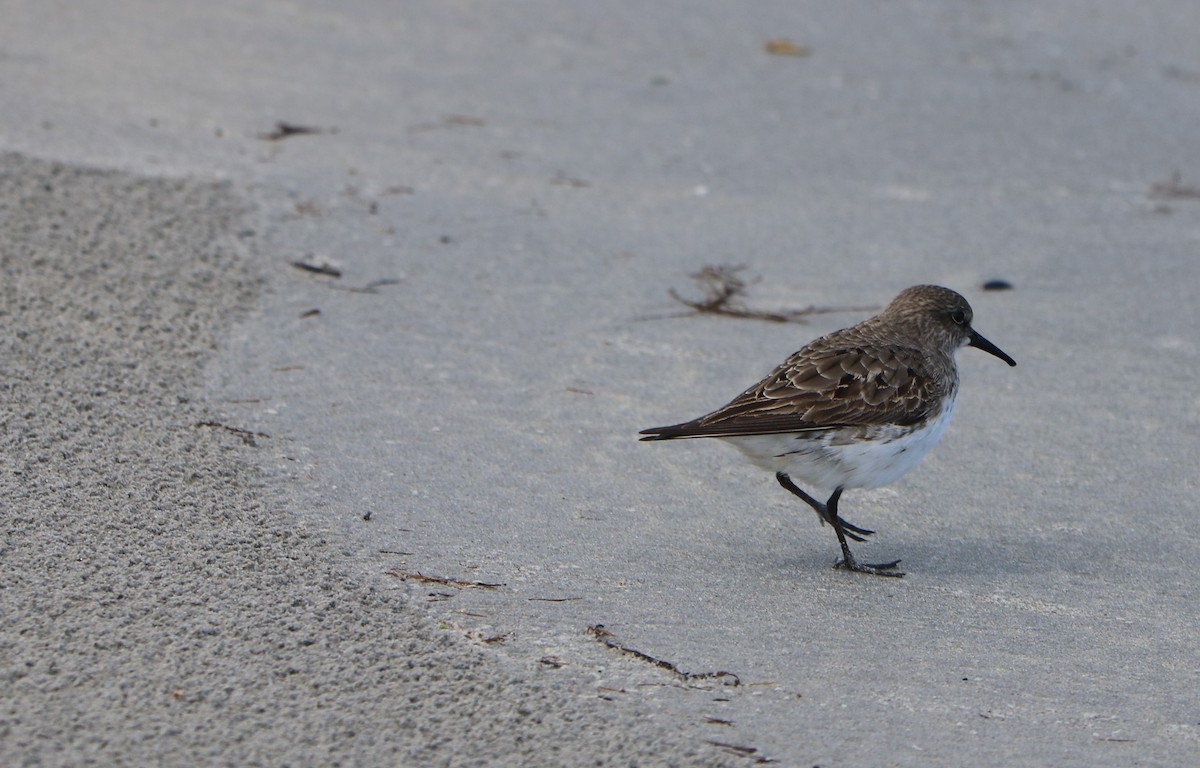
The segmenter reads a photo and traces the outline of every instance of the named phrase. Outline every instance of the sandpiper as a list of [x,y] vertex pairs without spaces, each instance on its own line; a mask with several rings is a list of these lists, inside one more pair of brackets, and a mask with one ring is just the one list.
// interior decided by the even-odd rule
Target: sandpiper
[[[960,383],[954,355],[961,346],[977,347],[1015,366],[1014,360],[972,328],[973,309],[962,295],[944,287],[925,285],[906,288],[877,316],[810,342],[758,383],[716,411],[688,422],[641,431],[644,440],[716,437],[733,444],[756,465],[774,472],[779,483],[814,509],[822,520],[833,526],[843,553],[836,566],[863,573],[887,576],[904,576],[896,568],[900,561],[874,564],[859,563],[852,555],[846,539],[862,542],[874,532],[850,523],[838,515],[838,501],[846,488],[876,488],[891,484],[917,464],[943,434],[952,414]],[[807,484],[834,489],[824,504],[793,483],[792,476]]]

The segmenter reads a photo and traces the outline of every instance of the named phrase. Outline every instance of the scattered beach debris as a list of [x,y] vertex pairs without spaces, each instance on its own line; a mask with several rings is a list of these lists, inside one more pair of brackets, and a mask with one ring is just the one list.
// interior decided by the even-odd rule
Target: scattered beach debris
[[403,581],[412,580],[428,583],[452,586],[493,589],[506,585],[502,583],[490,583],[475,581],[440,577],[423,574],[419,572],[411,572],[393,569],[385,573],[398,578]]
[[769,54],[774,55],[798,57],[807,57],[811,55],[812,51],[808,46],[798,43],[786,38],[778,38],[769,40],[764,43],[764,50]]
[[705,739],[705,743],[728,751],[736,755],[744,757],[751,758],[753,763],[758,764],[767,764],[779,762],[776,760],[757,754],[758,749],[753,747],[732,744],[719,741]]
[[742,683],[736,674],[725,671],[720,671],[700,673],[691,673],[680,670],[677,665],[650,655],[617,642],[615,635],[599,623],[588,627],[587,632],[609,648],[634,657],[667,670],[688,682],[703,679],[712,679],[729,678],[725,681],[725,685],[738,686]]
[[311,273],[323,275],[335,278],[339,278],[343,275],[340,270],[326,263],[317,264],[310,262],[297,260],[289,263],[294,267]]
[[[318,263],[311,261],[296,260],[289,263],[294,267],[303,271],[318,275],[334,278],[341,278],[343,274],[340,269],[331,265],[327,262]],[[401,278],[380,278],[372,281],[360,287],[327,284],[332,289],[355,293],[376,294],[379,288],[400,283]],[[320,313],[319,309],[306,311],[301,317],[310,317]]]
[[295,136],[320,134],[326,132],[324,129],[291,123],[284,121],[277,121],[274,131],[259,134],[257,138],[267,141],[276,141]]
[[706,265],[700,271],[689,275],[705,289],[707,296],[701,300],[686,299],[674,289],[668,289],[669,296],[691,308],[692,312],[681,315],[670,315],[666,317],[681,317],[696,314],[714,314],[747,319],[754,319],[782,323],[793,322],[802,324],[809,315],[856,311],[872,311],[878,308],[870,306],[856,307],[822,308],[811,305],[801,309],[775,312],[749,309],[739,301],[746,293],[746,282],[737,274],[744,270],[745,266],[715,265]]
[[1168,181],[1153,182],[1147,194],[1150,199],[1200,199],[1200,187],[1183,184],[1180,171],[1176,170]]
[[226,425],[216,421],[201,421],[195,426],[199,427],[216,428],[224,430],[239,437],[246,445],[253,447],[259,447],[255,439],[257,437],[271,439],[268,433],[253,431]]

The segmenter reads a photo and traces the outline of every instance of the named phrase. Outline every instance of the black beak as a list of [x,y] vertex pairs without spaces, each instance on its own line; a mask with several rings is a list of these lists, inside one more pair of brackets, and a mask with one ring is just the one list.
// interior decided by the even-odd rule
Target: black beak
[[1005,361],[1011,366],[1017,366],[1016,362],[1004,352],[977,332],[972,329],[969,334],[969,340],[968,345],[980,349]]

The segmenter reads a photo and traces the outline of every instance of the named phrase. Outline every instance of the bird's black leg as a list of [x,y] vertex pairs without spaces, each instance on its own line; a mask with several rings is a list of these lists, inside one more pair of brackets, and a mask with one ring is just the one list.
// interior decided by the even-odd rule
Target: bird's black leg
[[847,538],[863,543],[865,535],[871,535],[873,531],[856,526],[841,518],[837,512],[838,501],[844,489],[839,486],[825,503],[821,503],[794,484],[785,472],[777,472],[776,477],[781,486],[800,498],[816,511],[821,519],[833,526],[843,553],[843,559],[837,562],[836,567],[841,567],[853,571],[883,576],[902,577],[904,573],[897,571],[892,571],[900,561],[878,564],[859,564],[849,550]]
[[[824,504],[818,501],[794,484],[789,475],[783,472],[777,472],[776,477],[781,486],[800,498],[816,511],[823,523],[834,524],[832,518],[836,513],[836,499],[840,496],[842,489],[837,489],[831,499],[835,511],[831,517],[828,504]],[[839,518],[842,528],[847,536],[856,541],[866,541],[865,536],[873,535],[874,531],[856,526],[848,521]]]
[[904,577],[903,572],[893,570],[898,566],[900,560],[892,561],[887,563],[869,564],[858,563],[851,553],[846,540],[847,535],[854,537],[843,530],[844,521],[837,516],[837,504],[843,489],[839,486],[825,504],[829,513],[843,553],[843,559],[837,562],[834,566],[853,571],[875,575],[894,577]]

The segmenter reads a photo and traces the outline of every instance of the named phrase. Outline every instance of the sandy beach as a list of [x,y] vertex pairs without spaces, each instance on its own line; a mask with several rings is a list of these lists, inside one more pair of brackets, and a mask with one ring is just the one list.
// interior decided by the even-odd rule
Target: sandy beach
[[[860,4],[568,4],[233,2],[168,7],[128,0],[97,9],[11,6],[0,29],[0,204],[3,542],[0,546],[0,763],[7,765],[416,765],[1177,766],[1200,746],[1197,467],[1200,282],[1200,57],[1193,40],[1200,10],[1185,2],[965,5],[947,0]],[[977,328],[1019,362],[1015,369],[972,349],[959,353],[963,390],[946,437],[895,486],[845,493],[842,514],[879,533],[854,551],[866,560],[903,559],[903,581],[834,571],[835,536],[771,478],[719,443],[639,444],[637,431],[717,408],[812,338],[866,318],[908,284],[945,284],[970,299]],[[737,276],[747,318],[691,310],[705,295],[704,268]]]

